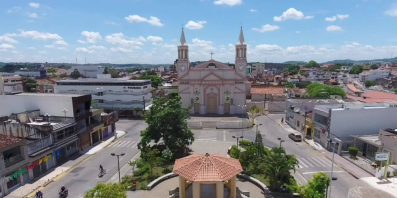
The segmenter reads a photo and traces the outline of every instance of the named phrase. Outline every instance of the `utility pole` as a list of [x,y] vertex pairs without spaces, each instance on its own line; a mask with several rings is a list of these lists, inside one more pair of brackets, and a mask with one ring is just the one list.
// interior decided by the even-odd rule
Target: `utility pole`
[[121,183],[120,168],[120,167],[119,160],[120,162],[119,158],[120,156],[124,156],[125,154],[126,153],[122,153],[118,155],[114,154],[116,153],[111,153],[112,156],[117,156],[118,164],[118,171],[119,179],[119,183]]

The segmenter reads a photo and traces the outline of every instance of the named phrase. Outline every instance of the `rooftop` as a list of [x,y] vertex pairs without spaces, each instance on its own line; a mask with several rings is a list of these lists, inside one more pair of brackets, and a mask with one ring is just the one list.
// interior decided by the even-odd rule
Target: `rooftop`
[[328,103],[332,104],[333,103],[339,103],[354,102],[354,100],[352,99],[325,99],[314,98],[310,99],[288,99],[289,102],[294,103]]
[[280,86],[281,87],[275,86],[253,86],[251,89],[251,94],[275,94],[280,95],[284,94],[284,87]]
[[49,93],[21,93],[16,95],[21,96],[33,96],[50,97],[77,97],[84,96],[84,94],[65,94]]
[[375,135],[370,135],[356,136],[356,138],[372,145],[381,146],[381,142],[379,140],[379,135],[377,135],[373,134]]
[[352,84],[347,84],[347,88],[352,91],[356,93],[359,92],[363,92],[363,91],[358,89]]
[[81,79],[67,80],[59,80],[56,82],[77,82],[82,83],[99,82],[115,83],[122,82],[138,82],[136,83],[143,82],[148,82],[152,81],[150,79],[146,80],[131,80],[128,78],[79,78]]
[[363,94],[362,97],[357,97],[349,95],[347,95],[347,97],[355,100],[367,103],[381,103],[390,102],[394,101],[397,102],[397,94],[384,92],[380,91],[373,91],[373,90]]
[[1,135],[0,133],[0,148],[3,148],[17,143],[22,141],[22,139],[14,137],[7,136],[5,135]]

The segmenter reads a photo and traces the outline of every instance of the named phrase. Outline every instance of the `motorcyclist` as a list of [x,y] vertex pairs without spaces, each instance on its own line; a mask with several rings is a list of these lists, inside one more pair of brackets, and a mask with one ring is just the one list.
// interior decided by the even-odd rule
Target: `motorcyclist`
[[61,190],[59,193],[61,196],[66,197],[68,196],[68,190],[63,186],[62,185]]
[[103,172],[103,168],[101,164],[99,168],[101,173]]

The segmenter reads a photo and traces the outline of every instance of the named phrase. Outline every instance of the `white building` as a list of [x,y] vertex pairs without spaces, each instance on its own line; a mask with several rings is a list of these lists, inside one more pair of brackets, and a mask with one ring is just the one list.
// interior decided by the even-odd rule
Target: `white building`
[[46,71],[47,70],[43,69],[39,71],[16,71],[15,70],[14,75],[17,75],[27,77],[44,77],[48,76],[46,75]]
[[[389,104],[387,103],[377,103],[369,104],[365,104],[351,105],[344,104],[328,105],[315,106],[312,114],[312,118],[314,127],[314,140],[326,148],[327,144],[327,139],[337,139],[343,141],[353,140],[353,135],[370,135],[384,128],[395,128],[397,124],[397,109]],[[343,150],[347,150],[346,146]]]
[[127,78],[110,78],[110,74],[102,74],[95,78],[83,78],[75,80],[63,80],[57,81],[55,88],[55,93],[67,93],[90,94],[92,95],[93,105],[95,107],[101,107],[106,110],[110,111],[115,110],[133,110],[137,107],[143,110],[152,104],[151,84],[151,80],[130,80]]
[[71,66],[71,67],[72,68],[68,69],[67,74],[70,75],[76,68],[80,73],[81,75],[90,78],[96,78],[97,76],[97,74],[103,74],[105,67],[104,67],[100,65],[79,65],[75,66]]
[[23,78],[20,76],[16,76],[5,74],[5,76],[2,75],[2,73],[0,73],[0,95],[9,95],[21,93],[23,92]]
[[360,73],[359,76],[359,80],[363,82],[368,81],[374,81],[381,78],[388,78],[390,76],[390,72],[389,70],[381,69],[375,69],[377,70],[372,70],[365,72]]
[[246,99],[246,95],[250,93],[251,84],[246,80],[247,68],[247,45],[244,40],[243,32],[241,27],[240,34],[235,52],[235,67],[232,67],[227,64],[216,61],[212,59],[203,63],[199,64],[194,67],[190,67],[189,52],[184,33],[182,28],[181,40],[178,49],[178,60],[177,67],[179,87],[179,94],[181,97],[183,107],[193,106],[190,113],[201,114],[233,114],[245,112]]
[[265,72],[265,63],[261,63],[257,62],[259,63],[252,63],[251,66],[251,73],[255,75],[256,74],[261,74]]

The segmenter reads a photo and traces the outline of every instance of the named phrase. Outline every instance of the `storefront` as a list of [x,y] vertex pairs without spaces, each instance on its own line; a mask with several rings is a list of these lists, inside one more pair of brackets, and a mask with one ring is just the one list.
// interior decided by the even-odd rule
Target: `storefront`
[[33,177],[35,178],[39,176],[47,171],[47,166],[43,159],[41,159],[37,161],[32,164],[36,164],[33,168]]
[[68,157],[76,153],[77,153],[77,142],[78,141],[74,142],[66,146],[66,153],[67,157]]
[[109,137],[109,134],[108,127],[103,127],[102,129],[102,133],[103,139],[105,139]]
[[91,142],[92,140],[91,144],[93,145],[99,142],[100,138],[99,130],[97,131],[95,131],[91,133]]
[[90,133],[88,133],[80,137],[80,149],[83,150],[89,146],[90,146]]

